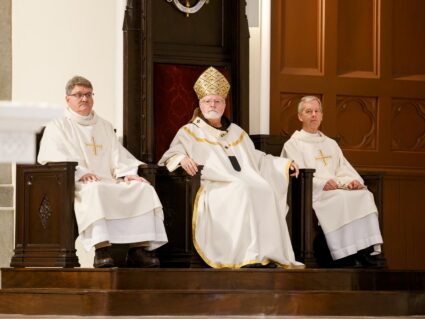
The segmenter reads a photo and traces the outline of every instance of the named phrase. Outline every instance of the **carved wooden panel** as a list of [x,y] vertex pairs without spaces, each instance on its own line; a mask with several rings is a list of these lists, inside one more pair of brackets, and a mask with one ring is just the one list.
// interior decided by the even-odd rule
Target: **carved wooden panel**
[[53,197],[49,195],[53,194],[63,183],[63,176],[56,174],[46,174],[42,176],[35,174],[31,175],[29,173],[26,177],[25,191],[28,197],[28,216],[31,227],[28,228],[28,238],[32,244],[45,244],[47,243],[57,245],[60,241],[60,230],[57,226],[60,222],[60,206],[63,198],[59,196]]
[[377,141],[377,116],[378,110],[376,98],[368,97],[338,96],[337,99],[337,129],[341,147],[348,149],[376,149]]
[[316,75],[322,75],[324,71],[323,66],[324,33],[323,35],[324,13],[325,8],[323,0],[299,0],[295,1],[289,0],[282,0],[280,3],[281,16],[282,18],[280,28],[281,28],[280,67],[282,73],[291,74]]
[[[186,17],[186,15],[178,11],[175,5],[164,0],[157,1],[152,1],[153,12],[161,12],[161,19],[152,19],[152,26],[155,31],[153,33],[153,41],[157,44],[163,43],[169,45],[171,44],[191,47],[196,46],[208,46],[221,48],[224,44],[224,24],[230,17],[223,14],[222,8],[225,4],[223,0],[217,0],[211,1],[202,8],[196,13]],[[204,30],[206,25],[210,26],[208,33],[196,32],[196,30]],[[171,21],[174,23],[164,23],[164,21]]]
[[423,171],[407,175],[403,172],[395,173],[389,173],[384,180],[384,208],[385,212],[384,231],[384,243],[385,253],[391,268],[396,269],[425,269],[425,250],[423,244],[423,235],[425,232],[425,215],[423,209],[423,205],[418,204],[425,196],[425,172]]
[[391,149],[394,151],[402,151],[425,152],[425,100],[395,99],[393,99],[392,110]]
[[75,183],[74,174],[77,163],[66,162],[62,163],[52,163],[44,165],[17,165],[16,190],[16,226],[14,255],[11,261],[11,267],[79,267],[75,247],[75,239],[77,235],[77,226],[74,213],[74,197]]
[[425,59],[423,58],[425,50],[425,13],[423,0],[393,0],[392,31],[392,52],[393,76],[401,79],[425,81]]
[[337,55],[337,72],[339,75],[353,77],[377,77],[379,73],[379,46],[380,22],[380,0],[347,0],[338,2]]

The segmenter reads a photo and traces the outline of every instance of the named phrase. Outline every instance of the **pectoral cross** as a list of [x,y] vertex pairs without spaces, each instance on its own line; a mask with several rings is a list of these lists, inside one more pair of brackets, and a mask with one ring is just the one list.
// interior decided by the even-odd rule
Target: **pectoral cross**
[[85,143],[87,144],[85,145],[91,148],[92,148],[93,153],[96,157],[97,153],[97,148],[102,148],[102,145],[100,145],[96,144],[94,137],[92,137],[92,144]]
[[325,166],[327,166],[327,160],[333,157],[331,156],[325,156],[322,151],[322,150],[319,151],[320,155],[321,156],[314,158],[317,160],[322,160]]

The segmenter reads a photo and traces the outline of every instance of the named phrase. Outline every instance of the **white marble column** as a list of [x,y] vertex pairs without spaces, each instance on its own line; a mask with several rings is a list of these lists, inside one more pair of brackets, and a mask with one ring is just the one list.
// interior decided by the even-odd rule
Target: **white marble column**
[[[8,163],[0,163],[0,267],[8,267],[13,254],[14,240],[14,197],[13,174],[12,164]],[[10,100],[12,93],[12,56],[11,23],[11,12],[12,0],[1,0],[0,3],[0,100]]]

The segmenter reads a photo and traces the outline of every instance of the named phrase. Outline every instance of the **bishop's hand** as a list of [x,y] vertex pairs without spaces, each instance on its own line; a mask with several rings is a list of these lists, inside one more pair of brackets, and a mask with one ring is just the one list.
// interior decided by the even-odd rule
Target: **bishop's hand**
[[299,173],[299,168],[297,163],[293,161],[292,160],[290,167],[290,171],[293,172],[289,175],[292,176],[298,177]]
[[180,162],[181,167],[190,175],[193,176],[198,172],[198,166],[196,162],[187,156]]

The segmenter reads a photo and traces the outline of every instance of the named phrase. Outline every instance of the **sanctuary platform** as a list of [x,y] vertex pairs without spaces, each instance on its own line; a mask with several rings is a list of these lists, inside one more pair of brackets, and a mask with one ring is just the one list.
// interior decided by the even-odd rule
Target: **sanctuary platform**
[[425,271],[318,269],[292,270],[266,269],[217,270],[213,269],[125,269],[121,268],[105,269],[22,268],[1,268],[2,286],[0,293],[0,314],[49,315],[197,315],[260,315],[373,316],[402,316],[425,315]]

